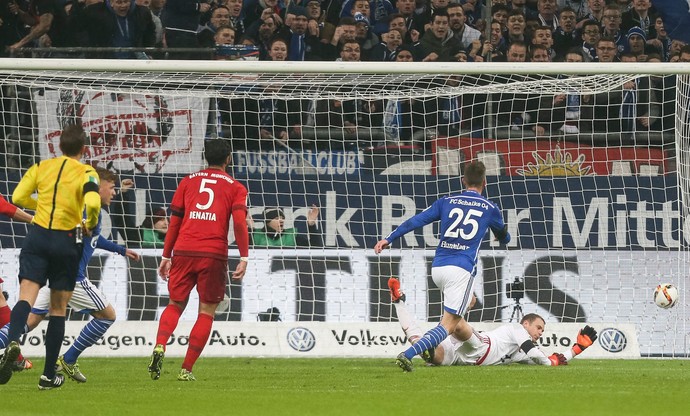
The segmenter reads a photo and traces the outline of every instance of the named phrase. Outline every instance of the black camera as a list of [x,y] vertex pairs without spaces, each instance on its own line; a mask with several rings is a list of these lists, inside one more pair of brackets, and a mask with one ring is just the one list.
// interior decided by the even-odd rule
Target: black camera
[[258,313],[257,320],[263,322],[274,322],[281,321],[280,312],[278,308],[276,307],[272,307],[263,312]]
[[506,296],[517,301],[524,297],[525,288],[524,281],[519,277],[515,277],[514,281],[506,284]]

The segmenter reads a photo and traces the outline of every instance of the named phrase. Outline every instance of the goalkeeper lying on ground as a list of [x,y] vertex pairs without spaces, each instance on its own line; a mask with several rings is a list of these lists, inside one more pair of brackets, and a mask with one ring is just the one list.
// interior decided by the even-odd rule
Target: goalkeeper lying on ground
[[[588,325],[579,331],[575,345],[563,353],[555,353],[547,357],[535,344],[544,331],[545,321],[541,316],[531,313],[524,316],[519,324],[515,323],[503,325],[493,330],[480,333],[474,330],[468,331],[459,330],[460,326],[451,334],[432,352],[426,351],[423,357],[429,363],[446,366],[455,365],[497,365],[515,363],[549,365],[553,366],[564,365],[591,345],[597,339],[597,331]],[[400,289],[400,281],[396,278],[389,278],[388,285],[400,324],[409,341],[413,344],[425,333],[406,309],[404,293]]]

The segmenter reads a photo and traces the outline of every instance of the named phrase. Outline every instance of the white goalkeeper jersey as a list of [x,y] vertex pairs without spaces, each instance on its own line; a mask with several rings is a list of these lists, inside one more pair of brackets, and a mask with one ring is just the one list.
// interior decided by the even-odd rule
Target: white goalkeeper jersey
[[521,346],[532,338],[521,324],[515,323],[501,326],[493,330],[477,334],[483,345],[479,348],[474,348],[468,343],[463,343],[451,336],[447,337],[442,344],[445,352],[443,365],[499,365],[515,363],[551,365],[549,359],[542,353],[537,354],[537,363],[521,350]]

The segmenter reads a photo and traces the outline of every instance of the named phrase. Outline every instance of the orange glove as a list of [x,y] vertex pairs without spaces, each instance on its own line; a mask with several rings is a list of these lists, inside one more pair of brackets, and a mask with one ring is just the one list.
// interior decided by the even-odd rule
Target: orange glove
[[553,353],[552,355],[547,358],[551,361],[552,366],[566,365],[569,363],[568,362],[566,358],[563,354],[559,353]]
[[597,331],[593,328],[587,325],[579,331],[577,338],[576,344],[572,348],[574,356],[578,355],[593,344],[593,343],[597,338]]

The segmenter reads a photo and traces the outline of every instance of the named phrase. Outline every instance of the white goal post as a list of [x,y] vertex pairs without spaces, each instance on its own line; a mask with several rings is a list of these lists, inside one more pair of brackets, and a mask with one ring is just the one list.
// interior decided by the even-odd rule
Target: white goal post
[[[467,318],[474,322],[507,322],[521,311],[540,313],[548,323],[567,322],[635,326],[642,356],[689,356],[690,348],[690,65],[679,64],[396,63],[70,60],[62,59],[0,59],[0,193],[9,198],[23,172],[34,162],[58,154],[56,142],[64,125],[81,122],[91,138],[85,162],[117,171],[121,179],[134,179],[134,188],[120,195],[104,216],[104,235],[142,251],[140,264],[98,251],[89,266],[89,277],[98,283],[116,308],[120,320],[154,322],[167,302],[167,287],[155,276],[161,247],[142,241],[142,233],[156,208],[167,208],[181,176],[202,168],[204,140],[228,140],[234,150],[231,174],[247,185],[255,236],[264,231],[264,208],[281,207],[288,227],[308,238],[299,246],[253,246],[246,280],[228,286],[229,305],[215,320],[255,322],[259,314],[276,307],[283,322],[369,323],[397,321],[385,284],[390,276],[400,276],[410,310],[420,321],[437,322],[442,309],[441,296],[428,274],[438,236],[431,225],[408,235],[381,256],[373,255],[373,243],[441,196],[458,191],[464,163],[482,159],[490,174],[486,195],[500,205],[514,239],[506,248],[486,239],[481,252],[475,290],[478,302]],[[17,259],[26,226],[0,219],[0,263],[11,305],[16,299]],[[674,283],[681,293],[677,306],[667,310],[656,307],[651,294],[658,283]],[[320,207],[315,227],[306,226],[306,218],[311,206]],[[519,298],[507,290],[515,281],[525,284]],[[229,251],[231,270],[238,258],[231,234]],[[195,318],[194,298],[182,320]]]

